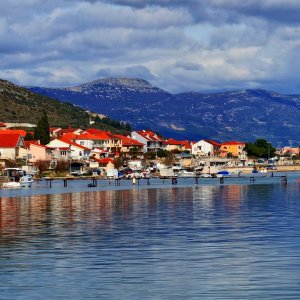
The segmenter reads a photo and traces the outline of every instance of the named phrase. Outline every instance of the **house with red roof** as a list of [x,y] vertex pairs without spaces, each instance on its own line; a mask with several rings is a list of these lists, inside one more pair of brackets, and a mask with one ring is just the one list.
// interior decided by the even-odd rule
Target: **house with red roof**
[[225,157],[233,156],[231,157],[237,157],[241,159],[245,159],[246,157],[246,153],[244,150],[244,149],[246,145],[244,142],[236,141],[228,141],[222,143],[220,149],[220,156]]
[[154,152],[160,149],[166,149],[166,145],[167,145],[164,139],[158,135],[156,133],[149,130],[137,130],[139,131],[135,131],[131,132],[131,138],[136,140],[144,145],[144,152]]
[[191,142],[187,140],[180,141],[172,138],[170,138],[166,140],[166,150],[171,151],[177,150],[178,151],[191,151]]
[[197,142],[192,145],[192,154],[198,156],[218,156],[220,152],[221,143],[215,142],[217,141],[206,139],[204,139]]
[[85,146],[91,149],[97,148],[101,148],[110,152],[114,153],[121,150],[122,144],[122,140],[116,135],[106,131],[102,131],[97,129],[92,128],[87,130],[80,135],[76,138],[75,142]]
[[122,135],[115,134],[115,136],[121,139],[122,146],[121,147],[120,152],[124,154],[129,154],[130,152],[138,154],[142,154],[143,152],[144,144],[136,140],[129,137],[126,137]]
[[64,139],[60,139],[56,138],[46,145],[47,149],[51,153],[52,159],[77,160],[87,160],[90,154],[90,149],[86,147],[76,143],[72,141],[69,141]]
[[6,133],[6,132],[0,134],[0,159],[7,159],[14,160],[22,157],[24,152],[26,151],[24,140],[23,136],[17,133]]
[[27,150],[27,153],[28,163],[34,163],[39,160],[46,161],[50,161],[52,157],[51,158],[51,153],[48,151],[46,146],[42,145],[37,141],[25,141],[25,145]]

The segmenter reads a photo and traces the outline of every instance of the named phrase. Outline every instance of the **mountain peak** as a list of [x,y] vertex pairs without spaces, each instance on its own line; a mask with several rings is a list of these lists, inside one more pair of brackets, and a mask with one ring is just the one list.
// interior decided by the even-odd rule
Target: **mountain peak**
[[138,78],[120,77],[107,77],[109,78],[105,78],[96,80],[83,84],[79,86],[71,87],[67,88],[67,90],[75,92],[80,92],[90,90],[98,90],[99,88],[103,88],[104,86],[108,86],[113,88],[117,88],[136,89],[153,89],[154,87],[147,81],[143,79]]
[[109,77],[107,78],[96,80],[90,83],[96,84],[101,83],[99,84],[115,85],[131,87],[152,87],[152,85],[147,81],[143,79],[139,78],[119,77]]

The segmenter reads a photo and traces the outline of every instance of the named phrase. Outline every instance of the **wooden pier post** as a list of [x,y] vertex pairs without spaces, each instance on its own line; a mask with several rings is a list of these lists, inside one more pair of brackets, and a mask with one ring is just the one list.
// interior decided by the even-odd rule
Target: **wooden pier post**
[[224,178],[222,177],[220,177],[220,184],[224,184]]

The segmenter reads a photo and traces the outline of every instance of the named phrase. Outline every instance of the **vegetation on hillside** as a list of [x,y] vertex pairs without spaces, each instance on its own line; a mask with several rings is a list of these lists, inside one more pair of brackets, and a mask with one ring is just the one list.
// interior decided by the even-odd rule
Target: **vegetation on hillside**
[[[89,128],[90,114],[80,107],[44,96],[37,94],[31,92],[25,88],[13,84],[13,83],[0,79],[0,122],[17,123],[28,123],[37,124],[41,117],[46,112],[49,123],[51,127],[59,127],[66,128],[70,126],[84,129]],[[96,124],[99,129],[110,131],[117,133],[123,133],[127,132],[131,129],[129,124],[112,120],[108,118],[101,119],[99,117],[98,123]]]

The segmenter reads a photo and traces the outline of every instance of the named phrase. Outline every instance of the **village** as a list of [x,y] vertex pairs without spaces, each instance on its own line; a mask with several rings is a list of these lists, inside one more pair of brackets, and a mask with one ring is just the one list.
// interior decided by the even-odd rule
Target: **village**
[[[27,133],[24,129],[13,129],[9,127],[16,124],[0,123],[0,165],[2,170],[8,167],[20,167],[28,173],[37,177],[48,176],[79,176],[90,175],[106,177],[116,177],[121,175],[128,178],[149,176],[153,173],[169,176],[173,174],[184,176],[207,174],[216,174],[225,170],[239,171],[264,170],[270,169],[274,171],[281,166],[293,170],[298,170],[298,161],[291,158],[299,156],[299,148],[285,147],[277,150],[275,159],[271,157],[267,159],[254,159],[248,158],[245,149],[246,142],[236,141],[226,141],[221,143],[210,139],[203,139],[198,141],[178,140],[172,138],[164,139],[156,133],[149,130],[134,130],[127,136],[93,128],[84,130],[79,128],[66,128],[50,127],[50,142],[44,145],[37,140],[24,140]],[[173,173],[163,173],[167,169],[171,169]]]

